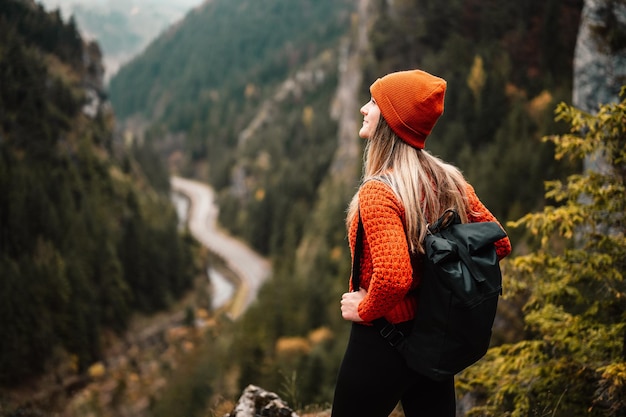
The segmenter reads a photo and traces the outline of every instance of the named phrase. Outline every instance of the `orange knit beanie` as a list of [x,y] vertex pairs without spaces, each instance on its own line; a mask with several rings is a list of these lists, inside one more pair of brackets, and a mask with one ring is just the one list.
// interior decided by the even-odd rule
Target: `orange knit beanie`
[[379,108],[382,115],[391,128],[403,141],[416,148],[422,149],[428,136],[444,109],[444,97],[446,89],[446,81],[421,70],[412,70],[392,73],[376,80],[370,87],[370,91]]

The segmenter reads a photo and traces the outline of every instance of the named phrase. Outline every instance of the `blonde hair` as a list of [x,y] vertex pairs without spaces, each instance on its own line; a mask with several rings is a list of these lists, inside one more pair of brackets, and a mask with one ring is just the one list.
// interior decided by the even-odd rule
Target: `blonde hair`
[[[422,243],[427,232],[427,224],[436,220],[447,208],[456,208],[463,222],[467,222],[468,203],[466,192],[466,182],[462,174],[457,168],[422,149],[415,148],[405,143],[394,133],[382,116],[373,134],[367,141],[364,154],[364,170],[361,184],[371,180],[379,180],[389,185],[405,209],[406,220],[405,229],[410,252],[424,252]],[[349,206],[347,216],[347,225],[349,226],[358,212],[359,204],[357,191]]]

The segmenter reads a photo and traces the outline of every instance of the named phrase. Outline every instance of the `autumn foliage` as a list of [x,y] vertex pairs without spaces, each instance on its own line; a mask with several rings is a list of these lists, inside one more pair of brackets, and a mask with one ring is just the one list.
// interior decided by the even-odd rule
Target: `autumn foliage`
[[556,146],[556,159],[568,158],[573,161],[586,161],[584,172],[570,176],[564,181],[546,182],[546,199],[552,203],[539,212],[528,214],[508,225],[517,228],[525,228],[536,241],[536,248],[525,255],[514,258],[508,266],[506,287],[510,296],[524,294],[526,302],[523,308],[527,337],[519,343],[507,344],[491,349],[485,360],[462,375],[458,382],[462,391],[483,393],[486,399],[482,405],[475,407],[469,416],[525,416],[534,415],[567,416],[622,416],[626,411],[626,258],[626,189],[626,87],[623,87],[620,103],[602,105],[596,115],[587,114],[566,104],[560,104],[556,110],[556,119],[571,125],[570,133],[544,138]]

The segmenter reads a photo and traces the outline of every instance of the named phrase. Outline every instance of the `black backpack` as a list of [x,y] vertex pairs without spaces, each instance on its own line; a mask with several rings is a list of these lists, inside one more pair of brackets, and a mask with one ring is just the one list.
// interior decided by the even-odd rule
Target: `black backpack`
[[[418,306],[411,332],[405,335],[383,317],[374,321],[381,335],[402,354],[410,368],[435,380],[443,380],[453,376],[482,358],[488,349],[499,297],[502,291],[502,278],[494,243],[507,235],[497,222],[461,223],[457,212],[450,208],[435,223],[429,226],[429,232],[424,242],[425,249],[424,266],[418,296]],[[359,219],[352,273],[353,289],[358,290],[360,260],[364,229],[359,215]]]

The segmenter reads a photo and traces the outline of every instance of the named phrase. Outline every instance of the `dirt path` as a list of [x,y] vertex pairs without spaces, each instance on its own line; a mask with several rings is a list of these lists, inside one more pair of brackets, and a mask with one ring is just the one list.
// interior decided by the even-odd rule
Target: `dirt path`
[[256,298],[259,290],[264,281],[268,278],[271,272],[270,263],[251,249],[243,242],[229,235],[217,226],[218,209],[214,202],[214,192],[209,186],[201,182],[172,176],[171,183],[173,191],[178,192],[189,198],[190,204],[188,216],[188,226],[191,233],[200,243],[225,260],[227,266],[239,277],[240,281],[232,305],[230,313],[234,319],[239,317]]

